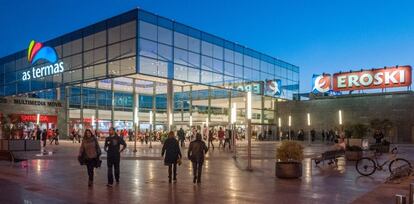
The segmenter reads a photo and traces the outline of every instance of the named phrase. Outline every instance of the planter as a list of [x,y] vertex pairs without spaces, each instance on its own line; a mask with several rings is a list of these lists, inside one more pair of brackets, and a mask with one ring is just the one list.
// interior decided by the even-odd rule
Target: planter
[[300,162],[296,162],[292,161],[290,162],[276,162],[275,165],[275,173],[276,177],[284,179],[300,178],[302,175],[302,163]]
[[26,140],[21,139],[17,140],[0,140],[0,151],[40,151],[41,147],[41,141],[39,140]]
[[355,146],[362,147],[362,139],[357,139],[352,138],[348,139],[348,145],[351,146]]
[[345,151],[345,156],[348,161],[356,161],[360,159],[361,157],[362,159],[363,153],[362,151]]
[[25,151],[40,151],[41,149],[41,141],[39,140],[25,140],[26,144],[25,142],[26,147],[25,145]]
[[374,150],[380,153],[388,153],[390,150],[390,145],[376,144],[374,144],[369,147],[370,150]]

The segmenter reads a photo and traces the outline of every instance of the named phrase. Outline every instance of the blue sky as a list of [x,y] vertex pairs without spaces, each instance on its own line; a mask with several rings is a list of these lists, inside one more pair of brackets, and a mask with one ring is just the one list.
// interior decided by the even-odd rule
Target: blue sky
[[414,64],[414,1],[387,1],[379,0],[371,1],[351,0],[347,1],[321,0],[308,1],[246,0],[167,0],[163,1],[147,0],[81,0],[55,1],[57,0],[33,1],[24,0],[22,1],[3,1],[0,5],[0,34],[0,57],[26,48],[30,40],[44,41],[118,14],[136,7],[144,9],[189,25],[270,55],[300,66],[301,92],[309,92],[311,88],[311,78],[313,73],[333,73],[339,71],[389,66]]

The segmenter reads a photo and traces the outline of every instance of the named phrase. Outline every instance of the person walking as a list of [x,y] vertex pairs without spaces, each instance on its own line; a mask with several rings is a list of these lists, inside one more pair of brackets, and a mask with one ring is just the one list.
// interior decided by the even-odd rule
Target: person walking
[[[120,153],[125,150],[127,146],[123,138],[116,134],[114,126],[109,129],[109,138],[108,136],[105,140],[104,150],[107,152],[107,156],[108,178],[108,182],[107,186],[112,188],[113,182],[113,170],[114,168],[115,175],[115,179],[117,184],[119,183],[120,175]],[[124,147],[120,148],[121,144]]]
[[55,145],[58,145],[59,143],[58,139],[59,141],[59,131],[60,130],[56,129],[53,134],[52,139],[50,142],[50,146],[53,142],[54,141],[55,141]]
[[224,138],[224,136],[225,134],[222,128],[223,127],[220,127],[218,132],[219,144],[218,148],[220,149],[220,146],[223,146],[224,149],[224,142],[223,144]]
[[313,128],[310,133],[311,133],[311,141],[314,142],[315,141],[316,133],[316,132]]
[[208,133],[208,149],[210,149],[210,143],[214,151],[214,146],[213,142],[214,138],[214,132],[213,128],[211,128]]
[[196,140],[192,141],[189,146],[188,153],[188,159],[191,160],[192,164],[194,178],[193,179],[193,183],[201,183],[201,178],[202,168],[205,156],[205,155],[208,151],[208,149],[204,141],[202,141],[202,137],[200,133],[196,133]]
[[96,168],[100,167],[100,159],[101,151],[97,138],[93,135],[91,130],[90,129],[86,129],[84,133],[84,137],[81,143],[81,144],[78,157],[82,158],[79,160],[83,161],[86,166],[88,175],[88,186],[92,188],[94,177],[94,168]]
[[181,127],[179,131],[177,132],[178,138],[180,142],[180,146],[183,147],[185,146],[185,133],[182,127]]
[[373,136],[376,142],[374,143],[379,144],[383,143],[382,142],[383,137],[384,139],[384,134],[379,130],[375,130],[374,134]]
[[225,149],[227,143],[230,151],[231,149],[231,142],[230,142],[232,138],[232,130],[228,129],[227,129],[225,134],[224,149]]
[[47,146],[46,145],[47,137],[47,129],[44,129],[41,134],[41,139],[43,143],[43,147]]
[[161,156],[163,157],[165,152],[164,164],[169,167],[168,168],[168,173],[169,183],[173,180],[175,184],[177,181],[177,163],[181,164],[179,160],[182,158],[178,140],[176,139],[173,131],[169,131],[168,137],[165,141],[163,145]]

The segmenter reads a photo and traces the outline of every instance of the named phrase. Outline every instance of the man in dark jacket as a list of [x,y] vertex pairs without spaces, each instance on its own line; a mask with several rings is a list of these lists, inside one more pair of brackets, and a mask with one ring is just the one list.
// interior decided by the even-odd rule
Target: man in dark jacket
[[42,132],[41,137],[41,139],[43,143],[43,147],[47,146],[46,145],[47,135],[47,131],[45,128]]
[[[107,153],[107,157],[108,177],[108,182],[107,186],[112,188],[113,182],[113,166],[115,173],[115,177],[117,184],[119,183],[120,165],[120,154],[126,147],[127,146],[123,138],[117,135],[115,131],[115,128],[111,127],[109,130],[109,137],[106,138],[105,142],[104,149]],[[120,149],[120,145],[123,145],[122,149]]]
[[189,146],[188,153],[188,157],[192,162],[193,173],[194,175],[193,183],[201,183],[201,178],[202,166],[204,161],[205,153],[207,153],[208,149],[204,141],[202,141],[202,137],[200,133],[196,133],[196,140],[191,142]]
[[184,147],[185,145],[185,133],[183,129],[184,128],[179,128],[181,129],[177,132],[178,138],[180,142],[181,147]]
[[171,183],[172,175],[172,170],[173,172],[173,180],[175,184],[177,180],[176,177],[177,161],[182,157],[178,142],[175,138],[174,132],[170,131],[168,135],[168,137],[165,141],[163,146],[161,155],[164,156],[165,151],[166,153],[164,161],[164,164],[169,167],[168,169],[169,179],[169,183]]

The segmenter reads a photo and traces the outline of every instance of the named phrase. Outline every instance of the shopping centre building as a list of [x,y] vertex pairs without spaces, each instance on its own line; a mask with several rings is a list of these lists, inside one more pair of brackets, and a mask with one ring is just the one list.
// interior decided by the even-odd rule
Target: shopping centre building
[[195,126],[227,126],[230,122],[230,109],[236,105],[237,115],[236,124],[242,129],[245,117],[245,100],[246,92],[252,92],[252,122],[254,133],[272,130],[270,138],[274,138],[277,126],[276,101],[292,100],[299,93],[299,67],[227,40],[140,9],[135,9],[122,14],[45,42],[28,42],[28,48],[16,53],[0,58],[0,98],[2,123],[11,123],[16,130],[13,134],[16,138],[23,137],[37,122],[44,128],[59,128],[64,138],[73,129],[95,128],[105,134],[110,126],[122,129],[133,129],[135,121],[142,130],[147,128],[162,129]]

